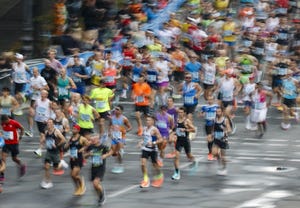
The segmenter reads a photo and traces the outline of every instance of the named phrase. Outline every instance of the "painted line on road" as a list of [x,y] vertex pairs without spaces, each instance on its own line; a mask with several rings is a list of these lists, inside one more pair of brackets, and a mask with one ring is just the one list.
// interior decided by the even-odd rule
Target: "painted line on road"
[[[121,195],[132,190],[141,187],[138,185],[132,185],[130,186],[129,186],[121,190],[115,192],[108,195],[107,194],[108,198],[113,198]],[[178,167],[181,169],[183,169],[189,166],[190,166],[191,163],[184,163]],[[202,157],[200,156],[201,157],[196,157],[195,161],[196,160],[198,162],[200,161]]]
[[284,198],[294,195],[289,191],[281,190],[276,190],[278,191],[273,191],[263,194],[258,197],[251,200],[245,202],[235,207],[236,208],[248,208],[253,207],[257,208],[276,207],[274,203]]

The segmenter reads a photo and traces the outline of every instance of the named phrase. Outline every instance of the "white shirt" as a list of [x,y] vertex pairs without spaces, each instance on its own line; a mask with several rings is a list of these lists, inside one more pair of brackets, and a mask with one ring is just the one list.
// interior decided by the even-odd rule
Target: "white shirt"
[[[30,88],[32,91],[32,95],[31,99],[34,100],[38,100],[36,99],[40,98],[40,92],[41,88],[45,87],[47,84],[46,80],[41,76],[39,75],[36,77],[34,77],[34,76],[30,78]],[[32,89],[34,88],[32,87],[37,87],[39,90]]]

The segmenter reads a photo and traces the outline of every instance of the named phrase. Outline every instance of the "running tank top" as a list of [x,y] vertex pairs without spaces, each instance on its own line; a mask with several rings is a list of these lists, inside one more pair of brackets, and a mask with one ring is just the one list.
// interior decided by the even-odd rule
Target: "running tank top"
[[157,137],[152,135],[151,133],[152,131],[155,127],[153,126],[149,128],[145,127],[143,131],[143,143],[142,150],[149,151],[153,151],[157,149],[157,145],[153,146],[149,146],[148,144],[149,142],[153,142],[157,140]]
[[113,139],[120,139],[125,138],[125,131],[126,133],[125,128],[124,121],[124,117],[122,114],[120,117],[116,117],[114,114],[111,119],[112,125],[113,125],[112,134]]
[[222,80],[220,89],[222,96],[222,101],[232,101],[233,99],[234,85],[234,81],[231,77],[230,79],[223,79],[223,82]]
[[223,138],[224,138],[225,134],[224,130],[226,126],[225,123],[225,117],[223,117],[221,121],[217,121],[217,119],[215,120],[214,127],[214,138],[220,140]]
[[43,122],[47,121],[50,117],[50,100],[47,99],[43,101],[41,99],[37,99],[39,100],[36,100],[36,106],[37,106],[35,110],[36,111],[35,114],[35,121],[39,122]]
[[[55,133],[56,129],[51,133],[50,134],[47,130],[45,137],[45,142],[46,146],[45,144],[47,151],[49,151],[55,153],[59,153],[59,149],[56,145],[58,144],[58,139],[55,135]],[[55,147],[52,146],[55,145]]]
[[0,105],[1,105],[1,109],[0,114],[2,115],[6,115],[11,116],[12,100],[12,96],[10,95],[6,97],[3,97],[2,95]]
[[71,160],[76,159],[81,159],[82,157],[82,152],[77,152],[83,147],[80,143],[80,137],[81,137],[80,135],[77,139],[73,140],[73,138],[70,139],[69,144],[70,154]]
[[185,120],[181,122],[177,121],[176,131],[177,139],[180,140],[187,140],[188,138],[188,132],[186,131]]

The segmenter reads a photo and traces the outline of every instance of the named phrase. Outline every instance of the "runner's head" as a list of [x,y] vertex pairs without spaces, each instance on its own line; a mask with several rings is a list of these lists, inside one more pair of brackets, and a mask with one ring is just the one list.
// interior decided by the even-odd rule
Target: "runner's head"
[[3,123],[7,123],[9,121],[9,117],[6,115],[2,115],[1,118],[1,122]]

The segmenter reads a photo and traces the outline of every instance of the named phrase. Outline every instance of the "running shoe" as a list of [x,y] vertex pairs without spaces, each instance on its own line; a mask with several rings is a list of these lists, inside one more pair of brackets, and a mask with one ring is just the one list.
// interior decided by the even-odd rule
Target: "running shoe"
[[40,157],[42,157],[42,150],[40,148],[36,150],[35,149],[34,154],[35,154]]
[[211,161],[218,160],[212,155],[214,154],[209,153],[207,157],[208,162],[209,161]]
[[23,163],[20,167],[19,173],[19,177],[21,177],[25,175],[26,171],[26,165],[24,164]]
[[40,185],[43,189],[49,189],[53,187],[53,183],[51,182],[42,181]]
[[14,115],[19,116],[23,115],[23,113],[22,109],[19,108],[14,111],[13,112]]
[[290,123],[286,124],[283,122],[281,124],[281,128],[284,130],[288,130],[291,126],[291,124]]
[[297,111],[295,114],[295,120],[298,124],[300,120],[299,116],[299,113]]
[[68,163],[64,160],[62,159],[60,162],[61,166],[65,169],[68,169],[69,167]]
[[278,106],[277,109],[279,111],[283,111],[283,106]]
[[30,136],[28,137],[33,137],[33,133],[29,130],[30,131],[25,131],[25,135]]
[[82,175],[81,180],[82,185],[80,186],[78,195],[81,196],[85,194],[86,190],[86,188],[84,176],[83,177]]
[[124,171],[124,167],[122,166],[116,166],[118,167],[114,167],[111,172],[117,174],[123,173]]
[[227,174],[227,169],[223,168],[225,169],[218,169],[217,171],[217,175],[222,176],[226,176]]
[[181,176],[180,175],[180,171],[176,172],[175,170],[174,173],[172,177],[172,180],[180,180]]
[[152,187],[156,187],[157,188],[161,187],[164,181],[164,177],[163,174],[159,174],[161,175],[155,177],[152,182],[151,185]]
[[272,106],[277,107],[281,106],[281,103],[272,103]]
[[98,205],[100,206],[104,205],[106,198],[104,188],[103,190],[100,196],[99,195]]
[[150,180],[148,179],[147,181],[143,180],[142,182],[141,180],[140,187],[141,188],[148,188],[150,185]]
[[52,174],[58,176],[63,175],[64,174],[64,170],[62,169],[60,169],[56,170],[58,169],[53,169],[53,170]]

